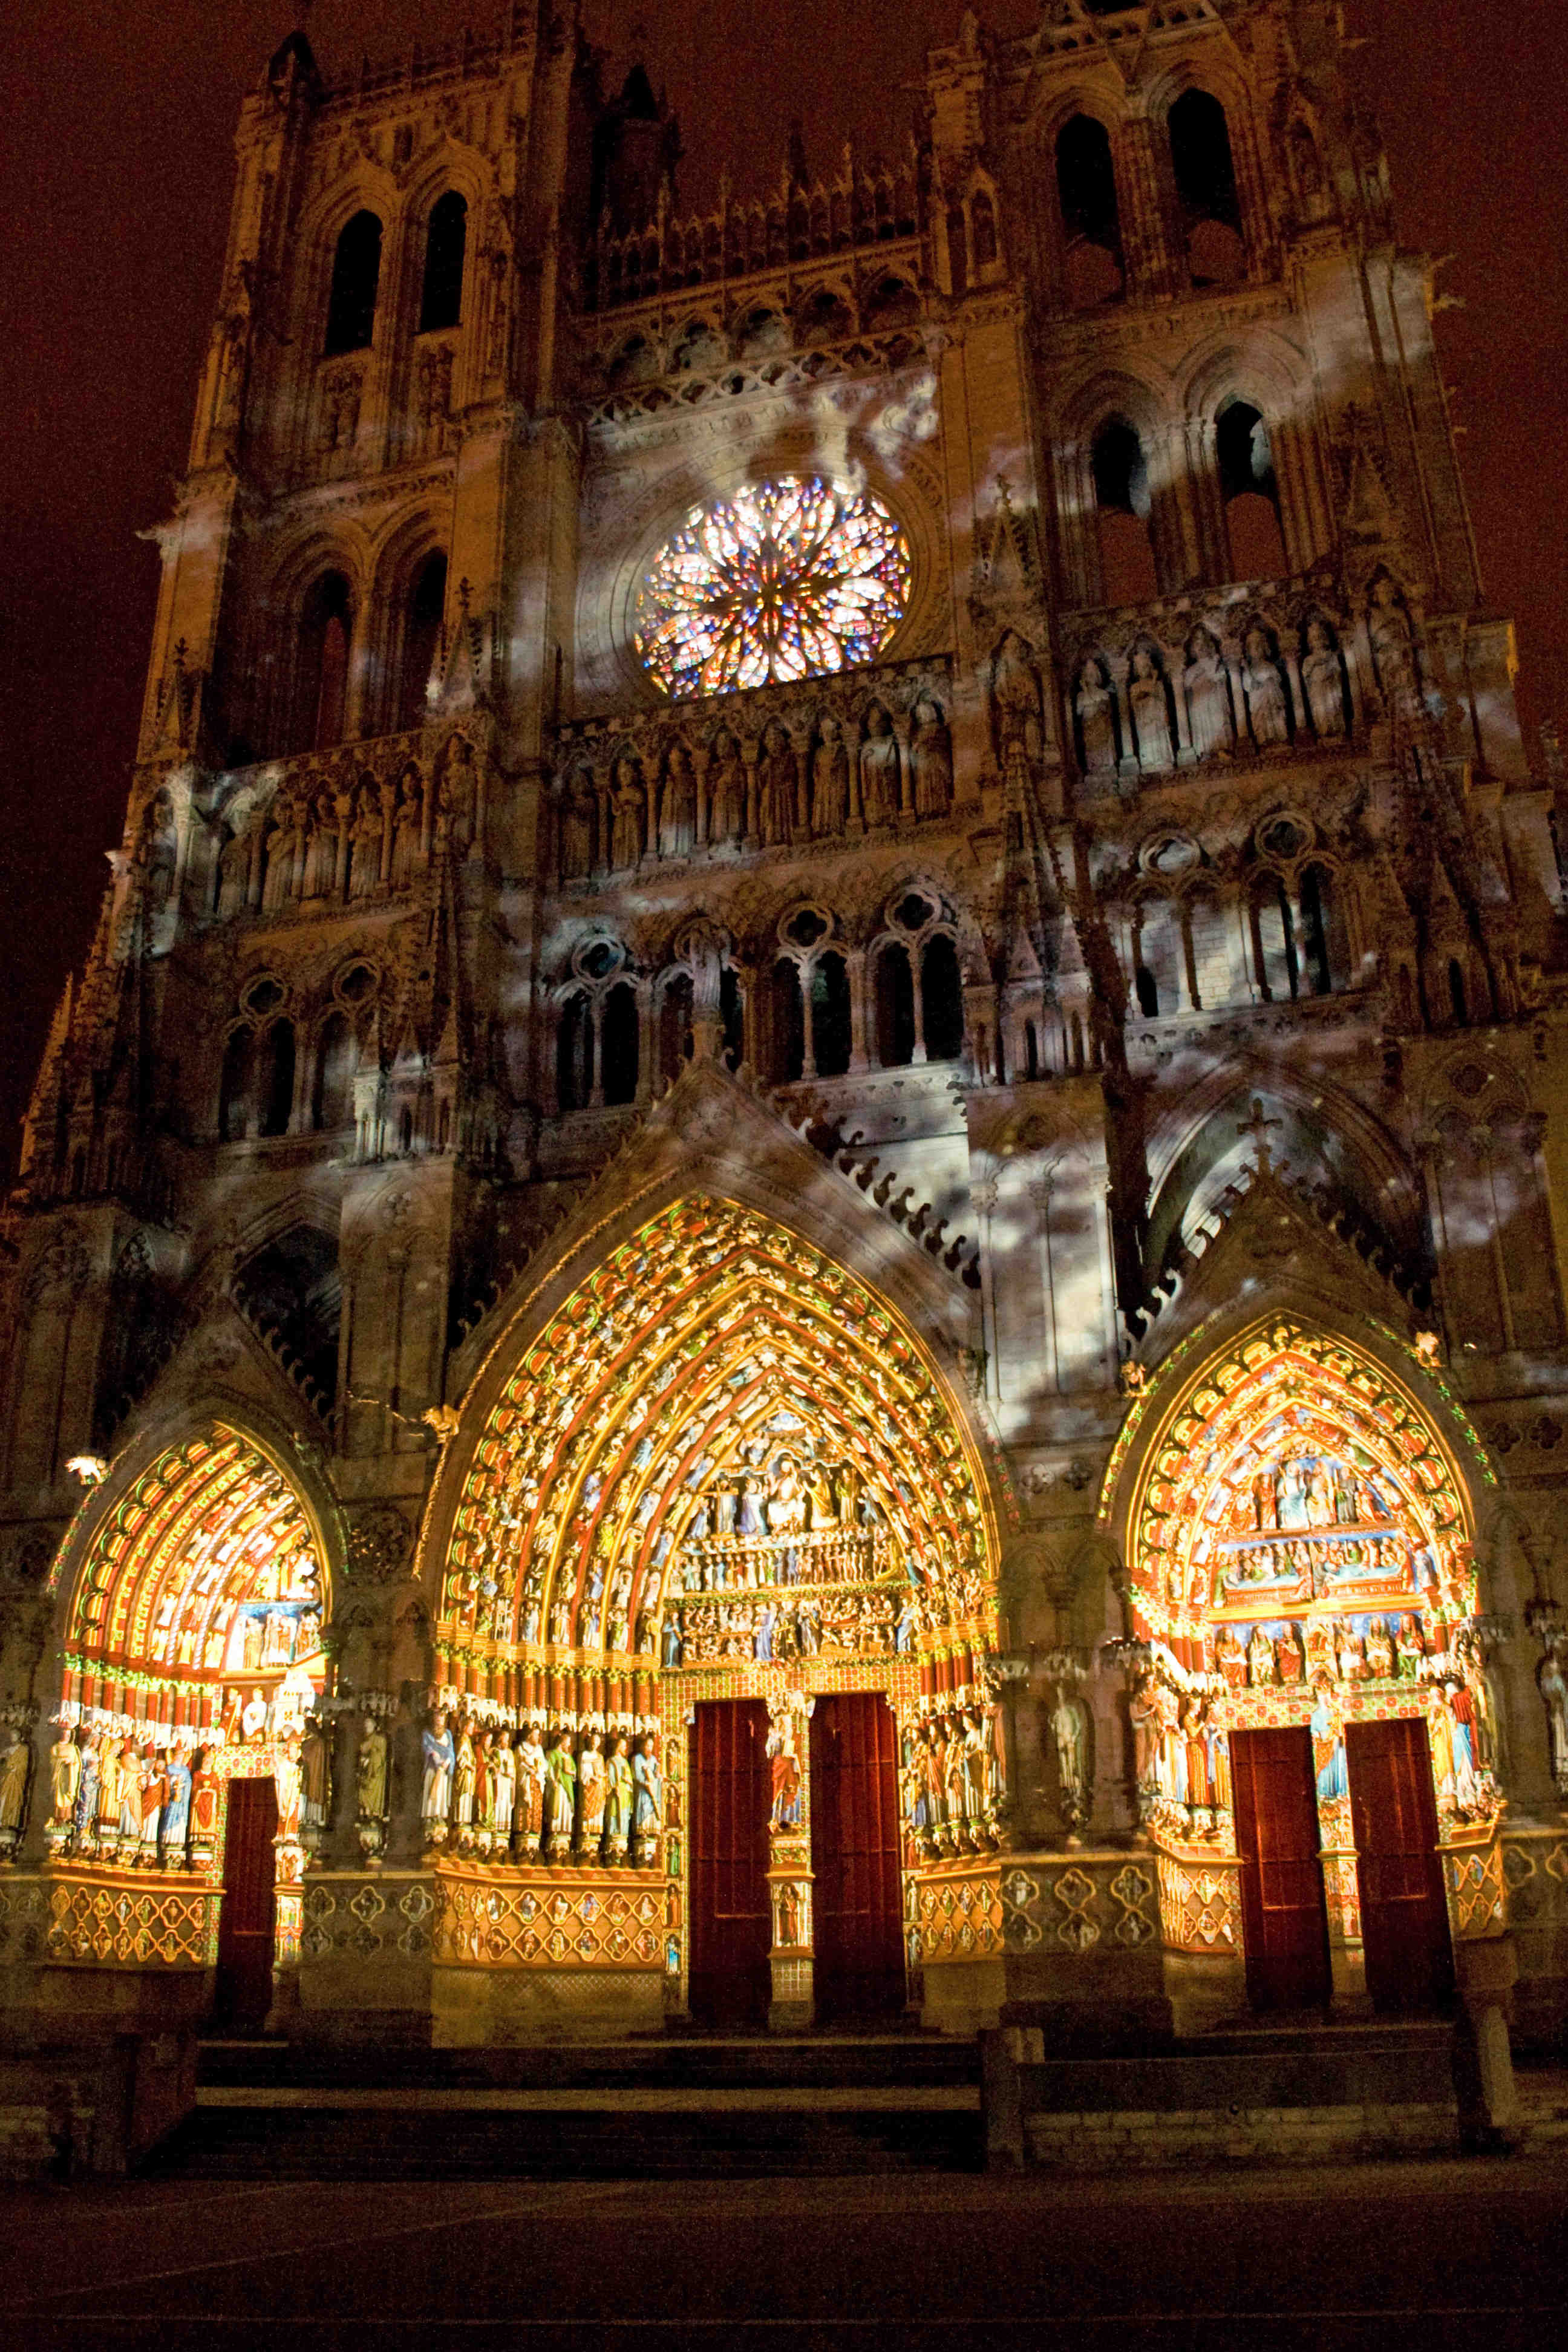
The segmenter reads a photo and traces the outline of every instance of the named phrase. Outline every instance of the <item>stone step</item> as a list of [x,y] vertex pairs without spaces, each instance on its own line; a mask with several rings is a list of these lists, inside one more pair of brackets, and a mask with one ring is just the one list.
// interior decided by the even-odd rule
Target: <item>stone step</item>
[[649,2090],[389,2089],[366,2085],[357,2089],[211,2086],[199,2093],[196,2110],[158,2152],[157,2170],[191,2178],[266,2179],[683,2178],[728,2175],[848,2174],[979,2169],[984,2158],[979,2095],[973,2085],[872,2091],[864,2086]]
[[450,2088],[624,2088],[631,2091],[694,2085],[786,2087],[975,2084],[979,2079],[978,2048],[973,2040],[912,2033],[890,2035],[660,2036],[624,2042],[442,2049],[390,2046],[291,2044],[279,2040],[207,2039],[201,2047],[198,2079],[203,2085],[377,2086],[416,2090]]

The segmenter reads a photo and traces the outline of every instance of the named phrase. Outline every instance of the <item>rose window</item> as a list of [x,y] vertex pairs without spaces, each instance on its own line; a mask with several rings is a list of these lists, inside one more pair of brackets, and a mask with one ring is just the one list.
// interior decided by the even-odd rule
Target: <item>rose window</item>
[[875,659],[888,644],[906,611],[911,569],[907,535],[875,496],[813,476],[788,478],[746,488],[731,498],[694,509],[657,554],[637,596],[634,631],[638,655],[659,685],[675,699],[825,675]]

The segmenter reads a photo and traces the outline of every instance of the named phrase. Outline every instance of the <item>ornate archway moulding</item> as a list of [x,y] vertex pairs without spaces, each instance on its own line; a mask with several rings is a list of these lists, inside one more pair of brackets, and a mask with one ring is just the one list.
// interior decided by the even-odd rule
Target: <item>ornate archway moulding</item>
[[90,1493],[56,1557],[49,1586],[59,1601],[64,1664],[58,1720],[184,1746],[264,1736],[258,1724],[243,1730],[240,1718],[261,1694],[267,1738],[279,1733],[282,1711],[300,1724],[325,1680],[323,1641],[342,1548],[332,1501],[280,1431],[258,1428],[253,1410],[222,1401],[148,1433],[121,1454],[105,1483]]
[[997,1515],[980,1441],[923,1341],[886,1292],[759,1208],[708,1192],[673,1198],[606,1247],[563,1298],[552,1284],[469,1393],[468,1444],[453,1446],[427,1512],[422,1554],[438,1576],[437,1683],[504,1712],[651,1712],[654,1676],[681,1666],[993,1650],[996,1645]]

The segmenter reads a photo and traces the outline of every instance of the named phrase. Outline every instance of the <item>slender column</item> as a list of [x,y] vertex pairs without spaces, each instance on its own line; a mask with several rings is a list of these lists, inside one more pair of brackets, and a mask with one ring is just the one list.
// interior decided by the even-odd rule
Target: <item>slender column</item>
[[767,1698],[770,1724],[767,1746],[772,1769],[773,1802],[770,1815],[768,1883],[772,1923],[770,2030],[787,2032],[809,2027],[815,2021],[813,1875],[810,1865],[811,1840],[809,1752],[809,1719],[815,1703],[798,1690],[784,1690]]

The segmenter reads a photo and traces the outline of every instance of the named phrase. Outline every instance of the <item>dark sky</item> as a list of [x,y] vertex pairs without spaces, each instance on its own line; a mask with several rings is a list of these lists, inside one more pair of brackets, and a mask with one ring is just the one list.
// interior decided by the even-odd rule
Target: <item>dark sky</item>
[[[237,105],[290,20],[287,0],[11,0],[0,173],[0,1173],[13,1168],[16,1124],[63,976],[84,954],[123,812],[156,579],[155,553],[136,535],[165,512],[186,447],[191,404],[222,262]],[[1563,551],[1568,499],[1568,284],[1561,225],[1568,214],[1568,79],[1562,69],[1562,0],[1351,0],[1352,21],[1367,37],[1357,61],[1384,121],[1405,242],[1456,257],[1440,283],[1466,302],[1441,320],[1489,601],[1519,619],[1526,724],[1568,709],[1568,589]],[[723,164],[743,191],[775,173],[791,114],[803,116],[813,163],[826,164],[851,130],[869,147],[898,141],[926,45],[952,38],[963,1],[648,0],[645,8],[591,0],[590,26],[623,67],[637,47],[679,110],[689,156],[684,192],[703,195]],[[316,0],[310,35],[330,75],[358,57],[454,36],[466,19],[462,0]],[[1025,0],[998,0],[979,12],[1001,32],[1024,30],[1037,13]],[[488,29],[490,0],[473,0],[471,22]]]

